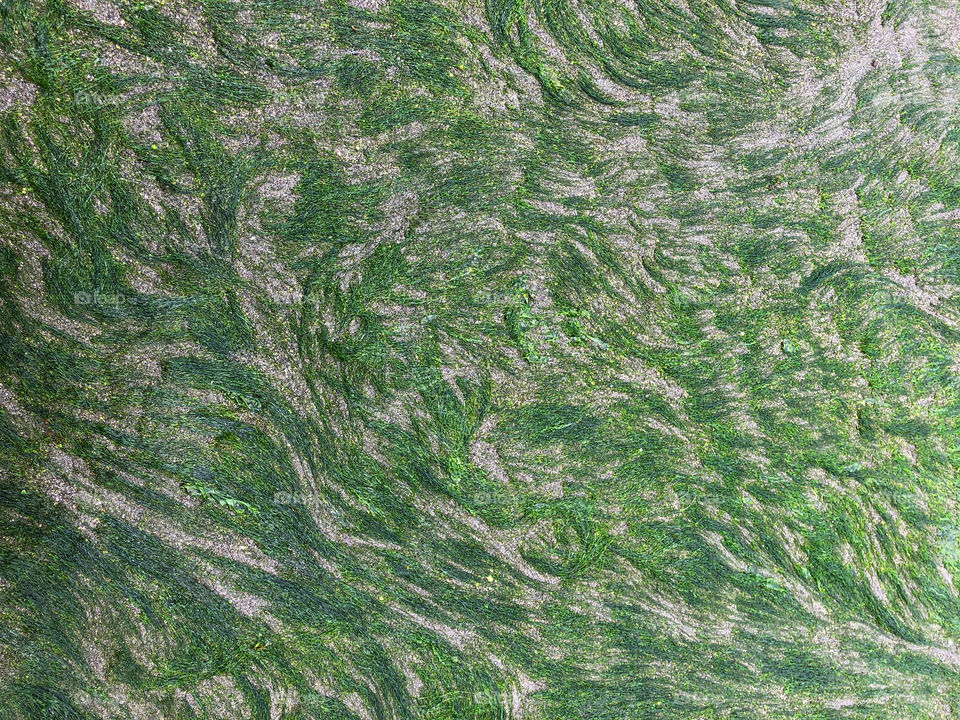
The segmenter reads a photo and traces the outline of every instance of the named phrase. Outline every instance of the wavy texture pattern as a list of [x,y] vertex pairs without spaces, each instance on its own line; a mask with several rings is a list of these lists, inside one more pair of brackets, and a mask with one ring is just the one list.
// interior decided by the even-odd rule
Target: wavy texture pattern
[[960,21],[955,4],[937,1],[641,0],[356,0],[0,0],[0,694],[0,718],[484,719],[960,718],[960,545],[958,421],[960,417]]

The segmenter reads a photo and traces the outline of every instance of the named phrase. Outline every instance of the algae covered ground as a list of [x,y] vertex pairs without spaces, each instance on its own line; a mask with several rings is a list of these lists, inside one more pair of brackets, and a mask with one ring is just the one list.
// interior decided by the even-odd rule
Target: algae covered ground
[[0,719],[449,720],[953,719],[960,714],[960,12],[951,0],[0,0]]

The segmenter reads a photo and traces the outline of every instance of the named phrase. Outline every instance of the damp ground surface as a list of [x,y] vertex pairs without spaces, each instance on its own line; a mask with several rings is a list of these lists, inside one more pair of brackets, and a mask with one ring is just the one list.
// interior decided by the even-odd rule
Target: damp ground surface
[[960,719],[960,107],[960,18],[955,2],[814,0],[238,0],[0,0],[0,719],[499,720]]

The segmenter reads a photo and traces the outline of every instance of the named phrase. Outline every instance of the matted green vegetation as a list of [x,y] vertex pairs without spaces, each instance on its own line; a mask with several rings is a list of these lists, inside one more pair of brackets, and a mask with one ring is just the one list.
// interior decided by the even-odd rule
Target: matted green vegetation
[[947,2],[498,0],[0,0],[0,718],[414,719],[953,718],[960,716],[960,445],[960,18]]

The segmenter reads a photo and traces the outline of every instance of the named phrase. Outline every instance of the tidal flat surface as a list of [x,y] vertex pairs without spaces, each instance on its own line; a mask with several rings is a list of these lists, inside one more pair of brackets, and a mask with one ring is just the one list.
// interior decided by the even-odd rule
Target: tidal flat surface
[[960,16],[953,0],[0,0],[0,719],[5,720],[840,720],[960,719]]

